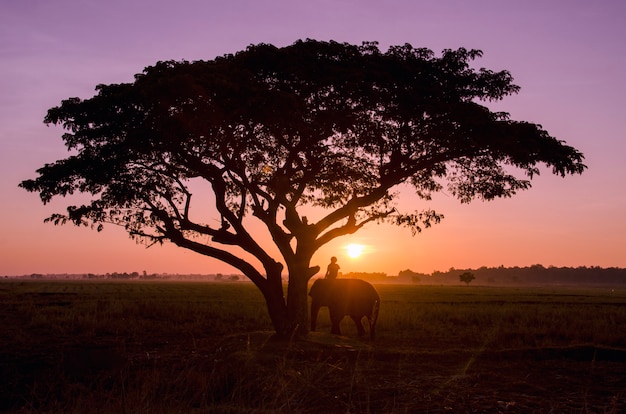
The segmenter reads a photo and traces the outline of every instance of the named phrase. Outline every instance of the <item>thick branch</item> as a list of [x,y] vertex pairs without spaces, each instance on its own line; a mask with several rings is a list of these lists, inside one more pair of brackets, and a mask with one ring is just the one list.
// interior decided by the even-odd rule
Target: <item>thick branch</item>
[[335,210],[323,218],[314,225],[314,228],[317,235],[322,233],[334,224],[346,218],[354,216],[358,209],[372,204],[386,196],[390,186],[380,186],[365,196],[359,197],[354,197],[348,201],[345,205]]
[[[162,231],[167,238],[177,245],[207,256],[215,258],[224,262],[240,270],[264,292],[267,285],[267,280],[257,271],[255,267],[243,259],[227,251],[193,241],[188,239],[184,236],[183,232],[179,230],[171,219],[163,214],[159,214],[159,219],[164,223],[165,227]],[[276,270],[268,268],[269,263],[264,262],[265,270]],[[282,266],[279,263],[273,262],[273,266]]]
[[395,208],[387,211],[372,215],[357,223],[357,222],[354,216],[349,216],[346,224],[342,226],[331,229],[320,236],[316,241],[316,250],[327,243],[338,237],[355,233],[368,223],[375,221],[384,219],[395,212]]

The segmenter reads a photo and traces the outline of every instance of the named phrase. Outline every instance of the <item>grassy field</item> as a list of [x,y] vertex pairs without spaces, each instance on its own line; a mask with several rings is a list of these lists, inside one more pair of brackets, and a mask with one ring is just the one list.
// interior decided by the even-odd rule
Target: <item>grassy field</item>
[[348,317],[341,326],[345,337],[331,336],[327,310],[320,311],[319,329],[306,340],[284,344],[271,341],[272,328],[261,295],[252,284],[242,283],[1,281],[0,286],[0,411],[19,413],[405,413],[529,413],[626,413],[626,290],[562,288],[433,287],[377,285],[382,300],[376,343],[356,339],[356,329]]

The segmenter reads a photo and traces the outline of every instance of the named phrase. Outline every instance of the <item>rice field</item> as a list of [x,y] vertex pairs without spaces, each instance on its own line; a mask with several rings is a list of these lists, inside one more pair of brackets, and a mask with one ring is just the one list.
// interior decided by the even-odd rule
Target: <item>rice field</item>
[[319,314],[318,330],[303,341],[280,343],[272,341],[272,328],[262,295],[250,283],[55,281],[5,281],[0,282],[0,379],[0,412],[17,413],[379,413],[452,412],[620,413],[626,411],[626,290],[602,288],[509,288],[465,286],[376,285],[382,300],[375,343],[359,339],[349,317],[342,322],[343,338],[329,334],[330,322],[325,308]]

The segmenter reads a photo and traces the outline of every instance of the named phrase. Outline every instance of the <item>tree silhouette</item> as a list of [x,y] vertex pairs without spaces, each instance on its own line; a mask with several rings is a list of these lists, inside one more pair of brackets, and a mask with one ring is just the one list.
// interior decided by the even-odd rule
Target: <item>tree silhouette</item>
[[469,285],[475,278],[474,274],[471,272],[465,272],[459,275],[459,277],[460,281],[466,283],[466,285]]
[[[477,50],[444,50],[439,58],[431,50],[404,45],[380,51],[376,42],[359,45],[305,40],[281,49],[264,43],[209,61],[159,62],[136,75],[133,83],[98,85],[96,95],[88,99],[70,98],[48,111],[44,123],[64,126],[63,139],[72,155],[38,169],[38,178],[21,182],[20,186],[39,195],[44,204],[56,196],[84,193],[92,197],[86,205],[69,205],[65,214],[55,214],[45,220],[58,224],[92,225],[99,230],[107,223],[123,226],[131,236],[149,244],[167,241],[232,265],[253,281],[263,294],[277,334],[307,333],[307,283],[320,269],[310,261],[320,247],[336,238],[356,232],[369,222],[384,222],[407,227],[415,233],[442,219],[432,210],[401,212],[395,206],[398,185],[407,184],[423,199],[444,188],[463,202],[509,196],[528,188],[541,163],[560,176],[584,172],[583,154],[551,136],[538,125],[510,120],[507,113],[493,112],[479,102],[499,99],[519,91],[508,71],[475,70],[469,64],[483,53]],[[285,265],[289,278],[286,298],[283,292],[281,275]],[[209,188],[213,198],[197,196]]]

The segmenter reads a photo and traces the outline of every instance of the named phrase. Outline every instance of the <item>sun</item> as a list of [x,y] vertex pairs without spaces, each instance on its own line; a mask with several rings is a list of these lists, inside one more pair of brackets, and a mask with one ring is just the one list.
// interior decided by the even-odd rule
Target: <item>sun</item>
[[357,258],[363,254],[365,247],[364,245],[358,244],[349,244],[345,246],[347,253],[347,255],[351,258]]

